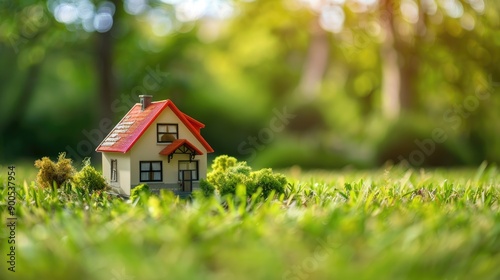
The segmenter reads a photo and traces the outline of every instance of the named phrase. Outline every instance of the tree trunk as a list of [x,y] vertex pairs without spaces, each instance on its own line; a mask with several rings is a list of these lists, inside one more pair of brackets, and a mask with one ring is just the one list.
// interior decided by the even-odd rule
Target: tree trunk
[[100,117],[103,118],[113,119],[111,108],[111,104],[115,96],[115,87],[113,69],[113,39],[111,35],[111,31],[96,34],[96,62],[99,85],[99,93]]
[[320,26],[317,18],[315,18],[311,26],[311,40],[306,60],[305,62],[299,87],[301,94],[308,99],[314,99],[318,93],[320,88],[321,82],[328,66],[329,48],[328,33]]
[[400,96],[401,82],[401,78],[399,69],[398,54],[395,47],[395,38],[393,6],[392,0],[382,0],[380,4],[381,6],[381,24],[385,34],[385,39],[382,44],[381,49],[382,71],[382,87],[381,91],[382,97],[382,110],[384,115],[388,118],[393,119],[399,116],[401,108]]
[[406,52],[401,51],[401,53],[404,53],[404,59],[401,60],[400,67],[400,75],[401,79],[399,96],[400,104],[401,109],[405,111],[411,111],[414,107],[415,100],[417,95],[416,88],[416,84],[418,72],[419,62],[418,56],[415,54],[413,49],[407,49]]
[[22,119],[26,116],[29,103],[34,95],[38,81],[40,76],[40,72],[43,64],[43,60],[39,62],[31,65],[30,65],[27,72],[25,80],[20,90],[19,98],[17,98],[12,106],[11,113],[7,113],[7,119],[4,123],[4,127],[2,130],[6,133],[15,133],[15,131],[18,131],[21,126]]
[[419,39],[425,32],[424,16],[420,9],[420,14],[418,22],[414,26],[414,38],[400,38],[395,28],[394,16],[396,7],[394,7],[394,0],[382,0],[380,4],[381,10],[381,16],[380,21],[385,34],[385,39],[381,47],[382,69],[382,109],[385,116],[390,119],[394,119],[398,117],[402,111],[409,111],[413,109],[417,93],[416,84],[419,66],[419,58],[414,45],[418,43]]
[[113,54],[114,40],[112,33],[116,28],[120,21],[120,19],[123,15],[123,5],[122,1],[116,0],[110,0],[115,6],[115,12],[113,16],[113,25],[111,29],[104,33],[97,33],[96,36],[95,48],[96,58],[96,66],[98,75],[99,87],[99,109],[101,118],[108,118],[113,120],[113,114],[111,107],[112,102],[117,98],[117,92],[115,83],[114,66]]

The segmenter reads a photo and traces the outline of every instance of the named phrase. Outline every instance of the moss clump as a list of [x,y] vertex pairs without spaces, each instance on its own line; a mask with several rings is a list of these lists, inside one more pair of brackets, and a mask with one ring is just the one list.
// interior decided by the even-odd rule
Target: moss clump
[[65,153],[60,153],[57,162],[54,162],[47,157],[43,157],[43,158],[35,161],[34,166],[39,169],[36,180],[38,186],[42,188],[50,188],[55,185],[58,188],[64,185],[69,183],[72,179],[76,171],[72,164],[72,160],[66,157]]
[[77,187],[86,188],[90,191],[100,191],[105,189],[107,185],[105,179],[100,172],[96,170],[93,166],[90,165],[90,159],[84,160],[84,165],[80,171],[74,176],[73,181]]

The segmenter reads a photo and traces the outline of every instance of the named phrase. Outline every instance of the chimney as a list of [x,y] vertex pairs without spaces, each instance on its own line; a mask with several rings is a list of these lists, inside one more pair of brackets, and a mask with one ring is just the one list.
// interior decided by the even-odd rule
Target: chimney
[[152,100],[152,95],[139,95],[140,101],[142,107],[142,111],[143,111],[151,104]]

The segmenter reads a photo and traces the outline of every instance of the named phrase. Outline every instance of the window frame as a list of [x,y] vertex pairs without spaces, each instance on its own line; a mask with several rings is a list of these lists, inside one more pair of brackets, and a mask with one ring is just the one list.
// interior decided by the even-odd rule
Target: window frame
[[[174,142],[172,141],[161,141],[161,136],[165,135],[166,134],[174,135],[175,139],[175,140],[179,139],[179,125],[176,123],[157,123],[157,128],[156,132],[157,138],[156,137],[157,143],[164,144],[168,144]],[[169,132],[169,126],[175,126],[175,132]],[[160,132],[160,127],[162,126],[166,126],[166,132]]]
[[110,170],[111,168],[110,177],[110,181],[113,182],[118,182],[117,162],[117,159],[111,159]]
[[[161,161],[139,161],[139,181],[142,182],[163,182],[163,162]],[[160,165],[160,169],[158,170],[153,170],[153,163],[159,163]],[[142,168],[143,164],[149,164],[149,169],[147,170],[143,170]],[[160,178],[157,180],[154,179],[154,173],[158,173],[159,171]],[[147,180],[143,180],[143,173],[148,173],[149,177]]]

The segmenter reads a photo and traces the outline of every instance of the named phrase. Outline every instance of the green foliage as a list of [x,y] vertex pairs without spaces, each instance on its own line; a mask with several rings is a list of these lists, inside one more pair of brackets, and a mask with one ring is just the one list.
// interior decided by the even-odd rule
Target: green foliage
[[251,168],[247,166],[245,162],[238,162],[236,158],[226,155],[222,155],[215,158],[211,166],[213,170],[207,174],[207,182],[211,184],[221,195],[229,194],[230,193],[234,194],[237,185],[246,181],[251,172]]
[[237,188],[240,184],[246,187],[246,194],[251,197],[260,187],[262,190],[261,194],[266,197],[273,191],[277,194],[283,193],[287,182],[285,176],[281,174],[274,174],[271,169],[263,169],[258,171],[254,171],[244,162],[238,162],[235,157],[230,157],[226,155],[223,155],[216,158],[213,163],[212,166],[213,171],[207,174],[207,182],[217,190],[220,195],[236,194]]
[[214,159],[214,160],[211,166],[213,172],[222,172],[226,171],[231,167],[235,166],[237,163],[237,159],[233,157],[231,157],[227,155],[221,155]]
[[201,179],[200,182],[200,188],[204,197],[209,197],[213,195],[214,195],[215,189],[214,185],[207,180],[205,179]]
[[138,185],[131,190],[130,198],[128,198],[132,201],[134,201],[138,198],[147,198],[151,194],[150,191],[149,186],[146,184],[141,184],[139,185]]
[[255,188],[250,176],[243,173],[237,173],[235,169],[230,168],[227,172],[223,173],[219,178],[216,185],[215,185],[217,189],[222,196],[230,194],[236,194],[236,190],[238,185],[243,185],[247,187],[247,192],[250,196],[254,192]]
[[272,169],[266,168],[267,169],[262,169],[258,171],[252,172],[251,176],[254,182],[254,186],[262,188],[262,194],[265,198],[273,191],[278,194],[284,193],[284,188],[287,183],[287,180],[285,176],[281,174],[272,173]]
[[37,183],[38,187],[45,188],[51,188],[55,184],[58,188],[68,183],[73,177],[76,171],[72,164],[71,159],[65,157],[65,153],[60,153],[57,162],[54,162],[47,157],[43,157],[43,158],[35,161],[34,166],[39,169],[37,176]]
[[89,158],[84,161],[84,165],[80,171],[74,176],[73,180],[76,186],[79,187],[88,189],[90,191],[100,191],[104,190],[107,186],[105,179],[100,172],[96,170],[93,166],[90,165],[90,160]]

